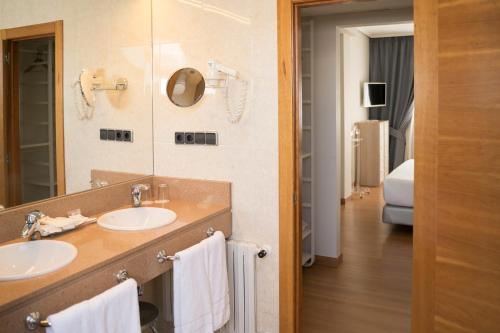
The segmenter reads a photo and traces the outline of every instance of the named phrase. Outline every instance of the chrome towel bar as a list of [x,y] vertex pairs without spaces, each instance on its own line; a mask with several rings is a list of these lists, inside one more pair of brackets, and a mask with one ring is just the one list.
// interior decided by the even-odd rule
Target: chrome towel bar
[[31,331],[35,330],[39,327],[45,328],[46,327],[51,327],[51,324],[47,319],[43,320],[40,319],[40,313],[38,312],[33,312],[26,316],[25,321],[25,325],[27,329]]
[[[179,256],[177,255],[167,255],[165,250],[160,250],[156,256],[157,259],[159,263],[163,263],[167,261],[171,261],[180,260]],[[267,252],[266,248],[260,248],[256,254],[259,258],[263,258],[267,256],[268,252]],[[209,227],[206,233],[207,237],[210,237],[214,235],[215,231],[214,227]]]
[[[51,327],[51,323],[46,319],[42,320],[39,312],[32,312],[27,315],[25,319],[25,325],[28,331],[34,331],[40,327],[44,328],[47,327]],[[160,264],[166,261],[172,261],[180,259],[178,256],[167,256],[165,250],[160,250],[157,255],[157,259]],[[115,277],[118,283],[121,283],[130,278],[130,276],[125,268],[115,274]],[[209,227],[206,232],[206,236],[209,237],[213,236],[216,230],[213,227]],[[258,254],[259,258],[263,258],[267,254],[266,250],[260,250]],[[138,287],[139,294],[141,294],[142,288]]]

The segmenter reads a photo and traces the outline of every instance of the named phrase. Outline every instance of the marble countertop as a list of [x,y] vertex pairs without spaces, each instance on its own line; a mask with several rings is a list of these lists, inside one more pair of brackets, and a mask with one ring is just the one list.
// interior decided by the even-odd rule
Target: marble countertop
[[[57,271],[38,277],[23,280],[0,282],[0,312],[6,311],[29,298],[42,294],[61,284],[78,278],[84,274],[100,268],[108,264],[125,257],[164,238],[169,238],[195,224],[201,223],[210,218],[231,211],[231,206],[222,204],[199,203],[177,200],[173,200],[161,206],[155,205],[157,207],[162,207],[172,210],[177,214],[177,218],[173,223],[159,228],[142,231],[116,231],[104,229],[95,223],[68,232],[45,238],[64,241],[73,244],[78,250],[78,255],[70,264]],[[16,239],[0,245],[27,241],[22,239]],[[103,212],[94,217],[107,213]]]

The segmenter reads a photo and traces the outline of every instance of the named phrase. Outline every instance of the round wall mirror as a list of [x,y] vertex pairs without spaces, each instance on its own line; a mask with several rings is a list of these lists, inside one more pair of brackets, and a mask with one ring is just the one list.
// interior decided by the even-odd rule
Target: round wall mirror
[[205,89],[205,81],[202,75],[198,70],[191,68],[182,68],[174,73],[170,78],[167,85],[167,94],[170,100],[176,105],[182,107],[189,107],[195,104],[203,97]]

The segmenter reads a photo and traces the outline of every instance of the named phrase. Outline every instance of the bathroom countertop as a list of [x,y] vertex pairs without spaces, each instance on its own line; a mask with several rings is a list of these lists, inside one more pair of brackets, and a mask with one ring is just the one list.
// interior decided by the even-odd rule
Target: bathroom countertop
[[[191,226],[204,222],[208,219],[231,211],[230,205],[197,203],[175,200],[161,206],[155,205],[154,206],[167,208],[172,210],[177,214],[177,218],[173,223],[159,228],[142,231],[114,231],[102,228],[95,223],[56,236],[44,238],[64,241],[73,244],[78,250],[78,255],[70,264],[57,271],[38,277],[23,280],[0,282],[0,313],[6,311],[30,298],[47,292],[63,283],[79,278],[84,274],[100,268],[119,259],[123,258],[164,238],[169,238]],[[0,245],[27,241],[21,239],[17,239]],[[107,212],[94,216],[97,217]]]

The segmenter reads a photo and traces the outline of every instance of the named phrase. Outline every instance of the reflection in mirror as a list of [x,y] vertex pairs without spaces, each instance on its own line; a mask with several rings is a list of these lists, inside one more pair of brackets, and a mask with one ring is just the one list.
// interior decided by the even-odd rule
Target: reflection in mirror
[[0,204],[7,207],[48,198],[64,192],[65,185],[64,168],[64,155],[62,143],[57,142],[56,133],[62,133],[62,123],[56,119],[62,119],[62,108],[60,103],[56,104],[56,94],[62,90],[61,84],[56,82],[55,77],[61,74],[60,59],[56,54],[56,49],[61,46],[56,44],[56,32],[55,25],[51,25],[52,29],[49,37],[38,37],[35,31],[27,34],[21,39],[11,38],[4,42],[3,53],[9,58],[3,69],[7,74],[3,93],[4,99],[9,101],[3,113],[2,130],[6,142],[0,150],[2,157],[4,176],[1,182]]
[[176,105],[182,107],[189,107],[195,104],[203,97],[205,89],[205,81],[201,73],[195,69],[191,68],[182,68],[174,73],[169,80],[167,86],[167,94],[170,100]]
[[[19,0],[11,3],[0,11],[0,58],[5,59],[0,69],[0,169],[0,209],[125,181],[153,173],[152,143],[151,42],[151,0],[121,0],[118,16],[114,2],[106,1],[97,6],[92,2],[72,2],[65,6],[54,7],[51,1],[37,1],[35,10],[26,12],[26,6],[33,6],[29,0]],[[87,78],[84,88],[80,83],[83,72]]]

